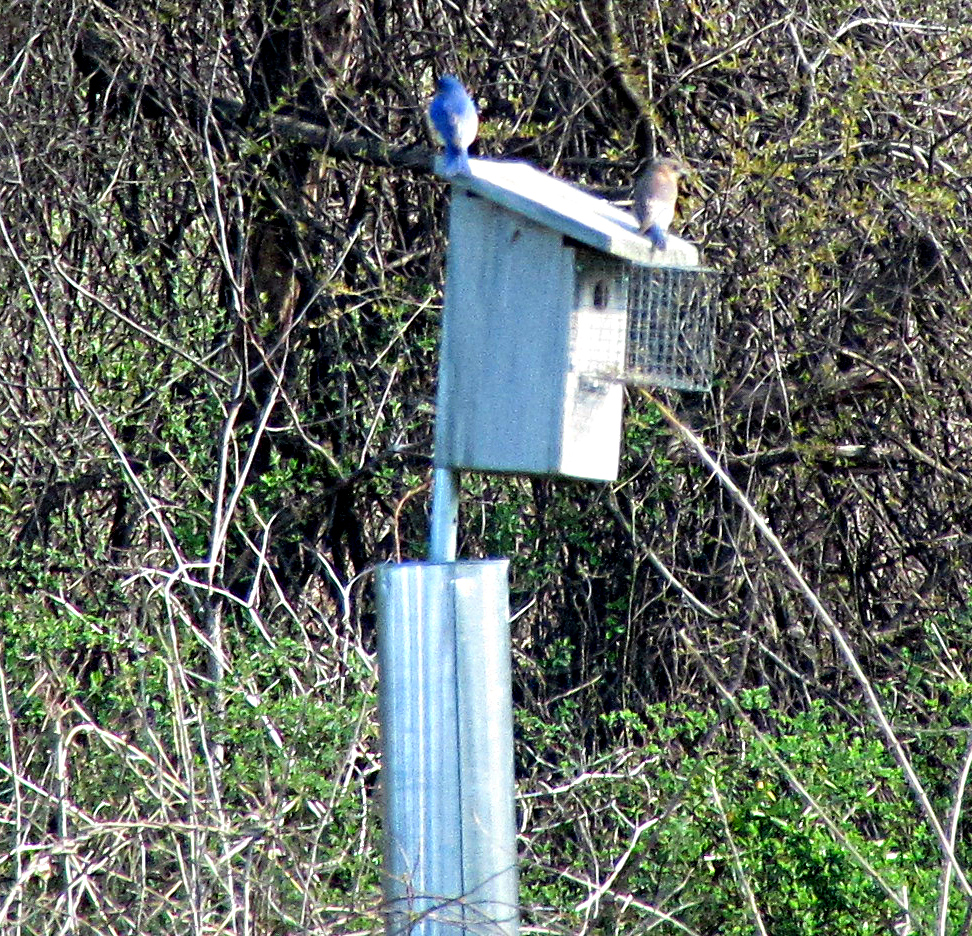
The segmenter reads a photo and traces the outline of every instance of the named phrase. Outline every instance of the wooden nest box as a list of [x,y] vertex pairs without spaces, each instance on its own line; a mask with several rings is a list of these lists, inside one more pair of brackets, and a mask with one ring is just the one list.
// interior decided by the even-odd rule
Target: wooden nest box
[[706,389],[711,380],[715,273],[699,267],[698,249],[671,234],[664,252],[639,235],[633,215],[522,162],[471,160],[472,176],[453,178],[437,407],[435,463],[440,468],[605,480],[618,478],[624,382],[640,382],[687,389]]

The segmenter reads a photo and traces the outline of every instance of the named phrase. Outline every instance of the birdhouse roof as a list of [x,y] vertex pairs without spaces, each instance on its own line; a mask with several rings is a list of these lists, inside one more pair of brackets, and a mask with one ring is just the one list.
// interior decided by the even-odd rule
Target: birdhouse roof
[[697,266],[700,261],[696,246],[671,235],[666,250],[657,250],[647,238],[640,235],[635,217],[604,199],[585,192],[570,183],[556,178],[523,161],[470,159],[471,175],[450,177],[452,183],[602,253],[626,260],[657,266]]

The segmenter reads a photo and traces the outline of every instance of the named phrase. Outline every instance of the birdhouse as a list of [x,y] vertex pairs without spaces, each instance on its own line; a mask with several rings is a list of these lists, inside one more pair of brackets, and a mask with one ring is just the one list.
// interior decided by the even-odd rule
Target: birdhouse
[[522,162],[472,160],[470,176],[453,177],[436,423],[435,461],[438,468],[613,480],[618,476],[624,382],[640,382],[703,390],[711,380],[714,301],[711,272],[700,268],[697,248],[671,235],[663,251],[638,234],[635,218],[615,206]]

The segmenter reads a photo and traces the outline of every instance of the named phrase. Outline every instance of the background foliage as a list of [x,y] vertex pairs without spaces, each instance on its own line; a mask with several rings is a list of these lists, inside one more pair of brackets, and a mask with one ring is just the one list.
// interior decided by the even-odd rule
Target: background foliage
[[[511,557],[524,923],[532,932],[736,934],[970,933],[969,830],[962,800],[970,761],[970,418],[970,50],[972,30],[961,4],[640,2],[299,0],[69,4],[9,0],[0,12],[0,463],[0,744],[0,928],[15,933],[367,933],[379,930],[374,625],[368,582],[375,563],[424,553],[447,190],[429,174],[430,140],[422,115],[440,71],[459,73],[481,105],[480,154],[525,158],[596,193],[623,200],[640,161],[654,154],[683,154],[696,166],[675,225],[724,273],[718,381],[713,393],[666,397],[768,521],[836,625],[813,613],[765,536],[650,401],[629,399],[621,481],[607,485],[469,476],[463,486],[462,555]],[[892,733],[874,727],[878,702]]]

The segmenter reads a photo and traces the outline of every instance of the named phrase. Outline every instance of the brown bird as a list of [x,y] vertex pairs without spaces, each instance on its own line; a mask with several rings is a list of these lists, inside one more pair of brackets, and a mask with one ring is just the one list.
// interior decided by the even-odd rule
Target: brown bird
[[678,159],[662,158],[653,161],[637,181],[633,193],[633,203],[634,213],[639,223],[639,233],[646,235],[656,249],[664,249],[667,245],[667,233],[674,217],[678,188],[678,179],[686,174],[688,167]]

